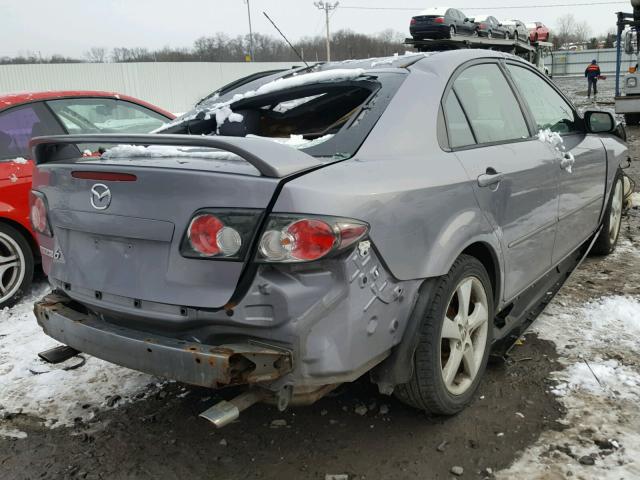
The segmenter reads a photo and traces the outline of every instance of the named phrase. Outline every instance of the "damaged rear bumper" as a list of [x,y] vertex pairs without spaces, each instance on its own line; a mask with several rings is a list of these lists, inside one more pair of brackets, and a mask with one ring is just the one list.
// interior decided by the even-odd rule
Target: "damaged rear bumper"
[[34,310],[38,322],[46,334],[57,340],[78,350],[119,365],[151,374],[205,387],[217,387],[236,384],[248,384],[274,381],[289,372],[292,367],[291,351],[251,341],[218,345],[209,345],[164,337],[151,336],[142,332],[110,324],[74,306],[68,297],[53,293],[36,302]]

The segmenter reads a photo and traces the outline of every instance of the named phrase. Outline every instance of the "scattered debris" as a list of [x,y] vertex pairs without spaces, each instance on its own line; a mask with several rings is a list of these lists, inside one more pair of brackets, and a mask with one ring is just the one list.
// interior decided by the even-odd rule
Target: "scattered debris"
[[355,407],[354,412],[358,415],[363,416],[367,414],[368,410],[366,406],[364,405],[359,405]]
[[444,452],[448,443],[448,441],[444,440],[436,447],[436,450],[439,452]]
[[381,415],[387,415],[389,412],[389,406],[385,404],[381,404],[383,405],[380,405],[379,412]]
[[228,444],[228,443],[226,439],[222,439],[221,441],[220,439],[219,445],[226,447]]
[[457,476],[461,476],[464,472],[464,471],[463,467],[459,466],[453,466],[452,468],[451,466],[450,473],[451,473]]
[[586,455],[579,458],[579,463],[586,466],[591,466],[595,465],[595,460],[593,457]]
[[271,421],[270,426],[272,428],[286,427],[287,425],[287,421],[284,419],[276,419]]

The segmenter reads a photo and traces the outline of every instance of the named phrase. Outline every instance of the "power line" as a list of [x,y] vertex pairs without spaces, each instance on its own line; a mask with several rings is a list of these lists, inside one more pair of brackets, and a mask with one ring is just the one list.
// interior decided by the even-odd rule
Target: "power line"
[[[485,10],[508,9],[519,9],[542,8],[567,7],[582,6],[615,5],[628,4],[628,1],[604,1],[602,2],[589,2],[577,3],[555,4],[530,5],[522,6],[516,6],[512,5],[504,6],[480,7],[459,7],[462,8],[467,8],[475,10]],[[424,6],[418,7],[380,7],[358,6],[341,5],[341,8],[345,9],[364,10],[379,10],[412,11],[419,11],[424,9]]]

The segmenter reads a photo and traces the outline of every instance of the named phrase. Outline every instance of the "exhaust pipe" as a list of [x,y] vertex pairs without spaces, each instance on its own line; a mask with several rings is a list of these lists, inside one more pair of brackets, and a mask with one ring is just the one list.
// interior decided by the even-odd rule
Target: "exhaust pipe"
[[222,428],[235,420],[239,417],[240,412],[261,401],[266,398],[269,392],[261,389],[252,389],[240,395],[229,401],[224,400],[218,403],[201,413],[199,416],[211,422],[218,428]]

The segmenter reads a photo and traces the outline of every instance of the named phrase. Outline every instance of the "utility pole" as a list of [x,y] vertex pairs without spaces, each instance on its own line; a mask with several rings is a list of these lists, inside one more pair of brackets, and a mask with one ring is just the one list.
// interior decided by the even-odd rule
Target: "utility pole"
[[250,50],[249,55],[250,53],[250,61],[254,62],[254,54],[253,41],[252,28],[251,17],[250,4],[250,0],[245,0],[245,1],[247,5],[248,21],[249,27],[249,34]]
[[329,16],[330,12],[338,7],[339,3],[338,1],[332,4],[321,0],[313,3],[319,10],[324,10],[325,14],[326,24],[326,40],[327,62],[331,61],[330,60],[330,37]]

